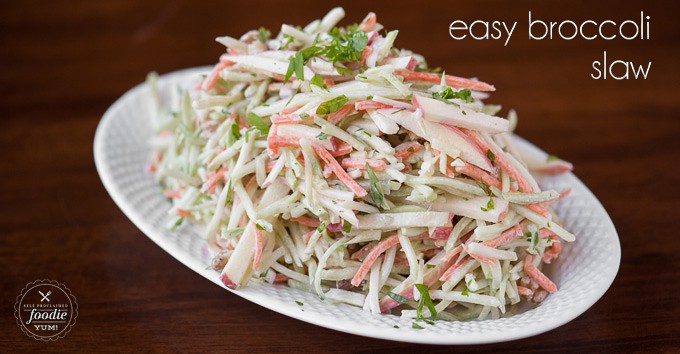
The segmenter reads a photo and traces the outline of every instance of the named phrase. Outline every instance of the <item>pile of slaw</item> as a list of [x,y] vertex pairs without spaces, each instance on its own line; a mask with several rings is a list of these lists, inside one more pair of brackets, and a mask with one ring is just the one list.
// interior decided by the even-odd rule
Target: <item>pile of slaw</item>
[[265,28],[248,32],[238,39],[226,36],[216,39],[228,48],[210,73],[190,92],[180,90],[166,109],[158,98],[155,73],[148,76],[156,108],[154,152],[149,168],[171,201],[169,229],[190,225],[205,239],[215,269],[226,286],[234,290],[254,281],[282,284],[318,294],[323,299],[355,305],[373,313],[397,313],[414,319],[414,328],[437,319],[452,320],[495,318],[513,313],[521,301],[539,303],[558,288],[540,269],[559,257],[563,243],[575,240],[549,208],[570,191],[541,190],[530,172],[556,174],[572,170],[571,164],[553,156],[517,151],[511,137],[518,118],[512,110],[506,119],[496,116],[501,107],[481,102],[496,88],[481,81],[448,75],[429,69],[423,57],[408,50],[393,47],[399,31],[384,31],[372,12],[358,25],[335,27],[345,14],[340,7],[302,28],[284,25],[274,38]]

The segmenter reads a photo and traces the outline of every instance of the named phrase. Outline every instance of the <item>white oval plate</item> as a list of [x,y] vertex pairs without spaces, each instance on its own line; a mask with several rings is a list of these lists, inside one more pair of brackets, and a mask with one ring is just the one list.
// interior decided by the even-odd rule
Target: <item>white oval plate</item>
[[[545,270],[558,286],[560,291],[551,295],[539,306],[511,317],[494,320],[455,322],[436,321],[436,325],[427,325],[421,330],[411,328],[412,320],[392,315],[374,315],[352,306],[321,301],[318,296],[286,287],[252,282],[244,289],[231,292],[257,304],[290,317],[331,329],[364,336],[399,341],[432,344],[466,344],[499,342],[522,338],[543,333],[566,323],[583,313],[603,295],[615,278],[620,262],[620,244],[613,224],[602,205],[581,181],[570,173],[555,177],[539,177],[541,187],[559,190],[571,188],[573,193],[555,205],[555,211],[564,221],[564,226],[578,237],[575,243],[566,245],[559,259]],[[94,157],[99,175],[112,198],[132,222],[153,241],[178,260],[207,279],[226,289],[219,280],[217,272],[205,269],[209,261],[202,255],[202,239],[188,230],[173,234],[164,228],[170,203],[162,196],[153,176],[144,171],[150,152],[149,141],[152,135],[150,90],[142,83],[126,93],[107,110],[97,129],[94,144]],[[210,69],[204,67],[183,70],[164,75],[158,81],[161,97],[167,102],[171,91],[179,86],[187,88],[196,83],[199,75]],[[519,137],[518,142],[521,148],[538,149]]]

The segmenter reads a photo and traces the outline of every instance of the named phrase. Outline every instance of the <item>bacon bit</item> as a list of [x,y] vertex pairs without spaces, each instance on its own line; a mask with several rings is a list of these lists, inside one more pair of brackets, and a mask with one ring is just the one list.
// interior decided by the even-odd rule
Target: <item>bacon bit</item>
[[203,80],[201,88],[204,91],[208,91],[213,88],[219,78],[220,72],[224,69],[235,64],[235,62],[220,58],[220,63],[216,64],[208,76]]
[[524,269],[525,273],[541,287],[550,293],[553,293],[557,291],[557,286],[544,274],[533,265],[531,255],[527,255],[524,260]]
[[364,100],[360,101],[357,101],[354,106],[354,109],[358,111],[363,110],[372,109],[393,108],[393,106],[389,105],[379,102],[371,100]]
[[341,166],[346,169],[353,168],[362,170],[366,170],[366,164],[368,164],[373,170],[378,171],[383,171],[388,167],[384,161],[375,159],[353,158],[343,158],[341,161]]
[[367,32],[371,30],[375,25],[377,21],[377,17],[375,13],[373,12],[369,12],[368,14],[359,25],[358,30]]
[[369,253],[364,260],[362,264],[353,278],[352,277],[351,284],[354,286],[359,286],[372,266],[380,255],[388,249],[395,245],[399,243],[397,233],[386,238],[378,243]]
[[179,190],[169,190],[169,189],[163,191],[163,195],[167,198],[177,199],[181,197],[181,191]]
[[324,78],[323,81],[324,84],[328,87],[334,86],[335,84],[334,80],[333,80],[329,78]]
[[218,170],[213,172],[208,172],[206,175],[206,180],[203,185],[201,189],[202,193],[212,194],[214,191],[217,183],[223,178],[227,168],[222,168]]
[[522,229],[519,224],[518,224],[513,227],[505,231],[498,236],[492,239],[483,242],[482,244],[486,246],[492,247],[494,248],[507,243],[513,240],[518,236],[522,234]]
[[355,260],[360,260],[365,255],[373,248],[373,244],[369,243],[357,251],[353,253],[350,257],[350,259]]
[[518,285],[517,288],[519,295],[525,296],[529,296],[533,295],[533,291],[531,289],[521,286]]
[[493,186],[500,189],[502,185],[500,181],[478,167],[468,163],[463,162],[464,166],[456,166],[455,169],[456,172],[466,175],[477,181],[481,182],[489,186]]
[[271,122],[274,124],[293,124],[304,123],[308,122],[312,120],[312,116],[308,114],[307,118],[302,118],[297,114],[292,113],[288,114],[276,115],[271,117]]
[[[495,91],[495,87],[489,84],[480,81],[448,75],[445,75],[446,84],[454,88],[465,88],[477,91]],[[404,77],[404,80],[411,81],[420,81],[438,84],[441,80],[441,75],[433,73],[410,71],[412,70],[398,69],[393,73],[395,74]]]
[[337,111],[332,113],[327,116],[327,120],[331,123],[335,125],[350,114],[354,109],[354,105],[350,104],[345,104]]
[[347,173],[327,150],[321,145],[315,142],[310,142],[311,146],[319,157],[325,164],[329,164],[331,169],[341,182],[351,190],[357,197],[361,198],[367,195],[367,191],[362,188],[355,180],[350,177]]
[[253,268],[256,269],[258,268],[261,258],[263,250],[265,246],[265,241],[263,233],[259,228],[255,227],[255,242],[254,249]]
[[410,142],[406,142],[399,145],[395,148],[396,151],[394,156],[402,159],[406,159],[415,153],[419,151],[423,146],[417,142],[412,141]]
[[453,227],[436,227],[434,231],[430,236],[429,234],[429,238],[439,240],[448,240],[450,236],[451,230],[452,232]]
[[277,273],[274,279],[274,283],[280,283],[288,280],[290,278],[282,274],[278,273]]
[[312,218],[307,216],[303,216],[291,218],[290,220],[298,223],[312,228],[316,228],[320,225],[320,221],[316,218]]
[[185,209],[178,208],[176,213],[177,213],[178,216],[183,217],[187,217],[191,216],[191,212]]
[[484,151],[491,151],[495,157],[494,159],[495,163],[508,173],[512,179],[514,179],[517,183],[521,192],[529,193],[533,193],[533,188],[509,162],[500,152],[493,148],[473,132],[465,128],[461,128],[459,129],[474,141],[476,145],[480,147]]

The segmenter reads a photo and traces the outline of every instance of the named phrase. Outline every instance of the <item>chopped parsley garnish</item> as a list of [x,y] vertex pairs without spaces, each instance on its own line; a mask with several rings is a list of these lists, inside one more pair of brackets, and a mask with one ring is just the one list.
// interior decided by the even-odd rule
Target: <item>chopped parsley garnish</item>
[[393,328],[401,328],[399,326],[395,324],[394,326],[393,324]]
[[374,172],[371,168],[367,162],[366,164],[366,170],[368,174],[369,178],[370,186],[370,194],[374,205],[378,207],[382,205],[384,197],[383,193],[378,185],[378,179]]
[[325,223],[321,223],[317,228],[316,230],[320,233],[324,231],[326,227],[326,224]]
[[388,296],[398,303],[403,303],[407,301],[408,301],[408,299],[398,294],[388,291],[387,294]]
[[343,226],[342,231],[346,233],[349,233],[351,230],[352,226],[347,220],[343,220]]
[[284,82],[287,82],[293,74],[300,80],[304,80],[304,65],[314,56],[318,54],[321,49],[316,46],[312,46],[299,51],[290,59],[286,74],[284,78]]
[[319,140],[325,140],[327,138],[327,134],[323,132],[320,133],[320,134],[315,137]]
[[258,38],[260,42],[265,43],[271,36],[271,32],[267,29],[263,27],[260,27],[258,30]]
[[297,301],[296,299],[295,303],[299,306],[304,306],[304,303],[300,301]]
[[400,112],[405,110],[407,108],[402,108],[400,109],[399,109],[391,113],[392,115]]
[[412,328],[417,329],[424,329],[423,327],[419,325],[415,322],[412,323]]
[[255,224],[257,229],[265,231],[263,230],[267,230],[265,228],[258,223]]
[[426,285],[422,284],[415,284],[416,289],[419,291],[420,295],[418,306],[416,310],[416,320],[420,319],[424,319],[422,312],[424,306],[427,307],[430,313],[430,318],[435,321],[437,312],[435,307],[430,297],[429,293],[429,289]]
[[311,86],[312,85],[315,85],[322,88],[327,88],[326,84],[324,83],[323,79],[319,74],[315,74],[310,81]]
[[406,151],[411,152],[415,152],[415,149],[412,147],[410,147],[406,149],[408,150]]
[[250,125],[256,128],[263,136],[267,135],[269,131],[269,127],[264,121],[261,117],[256,114],[251,112],[247,116],[246,122]]
[[487,185],[482,182],[478,181],[476,181],[477,186],[479,186],[489,197],[493,196],[493,194]]
[[469,296],[469,289],[466,287],[462,292],[461,294],[464,296]]
[[333,63],[340,62],[349,62],[361,59],[361,55],[368,42],[368,38],[366,32],[358,30],[358,26],[354,25],[348,27],[343,34],[337,27],[332,29],[328,34],[332,37],[332,41],[322,49],[321,54]]
[[232,125],[231,124],[230,135],[231,140],[232,138],[232,143],[235,141],[239,140],[241,137],[240,130],[238,122],[238,118],[236,118],[236,119]]
[[433,92],[432,95],[433,98],[439,100],[448,104],[454,104],[451,102],[447,99],[459,99],[467,103],[472,102],[471,90],[467,89],[462,89],[458,91],[454,91],[451,87],[445,87],[442,91],[438,92]]
[[427,269],[431,269],[436,267],[436,265],[432,264],[427,264],[426,267]]
[[560,158],[555,155],[550,155],[546,158],[546,162],[557,161],[555,160],[560,160]]
[[229,204],[230,204],[232,200],[232,181],[230,178],[228,184],[226,188],[227,188],[226,202],[224,203]]
[[302,119],[306,119],[309,118],[309,114],[305,113],[303,113],[298,116]]
[[344,95],[339,96],[334,98],[330,100],[324,102],[320,104],[316,111],[316,114],[323,115],[329,114],[338,111],[342,106],[348,102],[348,98]]
[[482,207],[480,207],[481,210],[485,212],[489,211],[494,209],[494,202],[492,197],[489,197],[486,208]]
[[486,153],[487,158],[491,161],[492,165],[494,165],[495,155],[489,148]]

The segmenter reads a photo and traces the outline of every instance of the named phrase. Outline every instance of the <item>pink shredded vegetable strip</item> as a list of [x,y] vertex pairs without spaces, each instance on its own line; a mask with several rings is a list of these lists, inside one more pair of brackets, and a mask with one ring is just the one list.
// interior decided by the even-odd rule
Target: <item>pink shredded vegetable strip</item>
[[[495,91],[495,87],[489,84],[480,81],[448,75],[445,75],[446,84],[454,88],[465,88],[478,91]],[[420,81],[438,84],[441,80],[441,75],[435,73],[419,72],[402,69],[396,69],[394,74],[404,77],[405,80],[410,81]]]
[[330,165],[331,169],[341,182],[351,191],[358,197],[361,198],[367,195],[367,191],[362,188],[355,180],[351,178],[330,153],[321,145],[312,141],[310,144],[317,154],[322,161],[326,164]]
[[371,109],[392,108],[392,106],[379,102],[371,100],[363,100],[361,101],[357,101],[354,106],[354,109],[358,111],[363,110]]
[[359,30],[368,32],[369,31],[375,26],[377,19],[377,15],[373,12],[369,12],[368,14],[360,24],[358,28]]
[[483,242],[483,246],[484,245],[491,247],[497,247],[507,243],[513,240],[518,236],[522,234],[522,229],[519,224],[518,224],[513,227],[505,231],[498,236],[492,239]]
[[366,164],[368,164],[373,170],[378,171],[383,171],[387,168],[387,164],[384,161],[375,159],[351,158],[343,158],[341,161],[341,166],[344,168],[354,168],[364,170],[366,169]]
[[531,262],[532,258],[531,255],[527,255],[524,260],[524,270],[526,274],[540,286],[551,294],[557,291],[557,286]]
[[353,278],[352,277],[351,284],[354,286],[359,286],[369,271],[374,262],[378,259],[378,257],[388,249],[400,242],[396,233],[384,239],[377,244],[369,253],[364,260],[362,264]]
[[259,228],[255,227],[255,242],[254,249],[253,268],[257,268],[259,265],[264,247],[265,247],[265,242],[263,232]]
[[331,113],[327,116],[327,120],[331,123],[335,125],[350,114],[354,109],[354,105],[350,104],[344,104],[338,111]]
[[406,159],[415,153],[419,151],[423,146],[417,142],[410,141],[412,142],[406,142],[399,145],[395,148],[395,157],[403,159]]
[[316,228],[320,225],[320,221],[318,219],[309,217],[303,215],[303,216],[291,218],[290,220],[309,227]]

